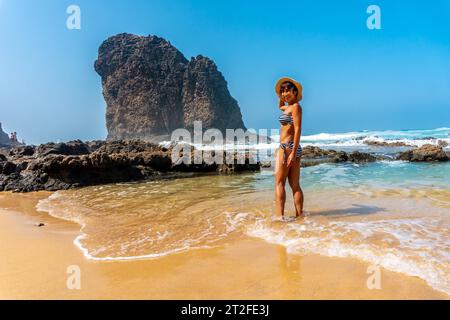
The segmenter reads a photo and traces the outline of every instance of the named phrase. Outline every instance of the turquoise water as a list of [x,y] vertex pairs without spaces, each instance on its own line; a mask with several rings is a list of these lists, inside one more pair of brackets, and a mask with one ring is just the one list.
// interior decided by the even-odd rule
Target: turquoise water
[[[317,190],[324,189],[361,187],[382,188],[435,188],[450,189],[450,163],[410,163],[402,161],[378,161],[376,162],[361,164],[344,163],[332,164],[323,164],[301,169],[301,185],[306,190]],[[264,189],[273,189],[274,178],[269,170],[266,174],[262,173],[257,175],[254,187]]]

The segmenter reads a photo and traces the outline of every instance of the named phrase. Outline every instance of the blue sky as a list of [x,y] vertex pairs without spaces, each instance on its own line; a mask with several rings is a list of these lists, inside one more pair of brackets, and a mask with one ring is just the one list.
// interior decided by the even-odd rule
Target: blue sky
[[[106,138],[104,114],[106,106],[101,93],[101,82],[93,67],[99,45],[108,37],[121,32],[145,35],[152,34],[166,38],[188,58],[201,54],[214,60],[227,81],[230,92],[239,103],[246,126],[250,128],[277,128],[277,98],[272,87],[278,78],[285,75],[294,77],[303,84],[303,134],[365,130],[404,129],[423,129],[450,126],[450,0],[420,1],[365,1],[361,0],[333,1],[288,1],[218,0],[126,1],[52,0],[44,1],[0,0],[0,121],[7,132],[15,131],[29,143],[76,139],[88,140]],[[81,7],[81,30],[67,30],[66,25],[66,9],[71,3]],[[381,30],[369,30],[366,26],[366,9],[371,3],[381,7]]]

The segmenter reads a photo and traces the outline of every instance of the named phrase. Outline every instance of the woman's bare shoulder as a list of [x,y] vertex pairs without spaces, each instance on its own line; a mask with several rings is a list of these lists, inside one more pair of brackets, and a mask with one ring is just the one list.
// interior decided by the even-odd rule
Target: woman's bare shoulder
[[290,109],[289,110],[291,114],[294,112],[298,111],[297,110],[301,113],[302,112],[302,108],[300,104],[299,103],[295,103],[289,106]]

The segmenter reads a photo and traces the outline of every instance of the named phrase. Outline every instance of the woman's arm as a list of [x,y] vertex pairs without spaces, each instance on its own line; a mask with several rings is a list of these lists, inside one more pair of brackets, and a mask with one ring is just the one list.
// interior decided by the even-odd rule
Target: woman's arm
[[285,101],[280,98],[279,101],[279,108],[280,110],[285,111],[288,106],[286,105]]
[[288,160],[287,165],[289,166],[291,161],[293,160],[300,142],[301,131],[302,115],[302,110],[301,106],[297,103],[294,103],[292,107],[292,114],[294,129],[294,142],[293,149]]

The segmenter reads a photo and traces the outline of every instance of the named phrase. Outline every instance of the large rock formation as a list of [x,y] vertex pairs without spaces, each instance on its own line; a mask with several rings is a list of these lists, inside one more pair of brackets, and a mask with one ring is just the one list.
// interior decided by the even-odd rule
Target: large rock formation
[[201,120],[203,131],[209,128],[219,128],[224,135],[226,128],[234,129],[241,128],[246,130],[237,101],[229,93],[225,79],[212,60],[200,55],[188,61],[181,52],[164,39],[156,36],[141,36],[123,33],[109,38],[100,45],[94,70],[101,76],[104,97],[107,105],[106,116],[106,124],[108,132],[107,140],[132,139],[136,138],[156,142],[169,139],[173,129],[186,128],[192,132],[194,120]]
[[11,143],[11,142],[7,133],[4,132],[2,128],[2,124],[0,122],[0,145],[10,145]]

